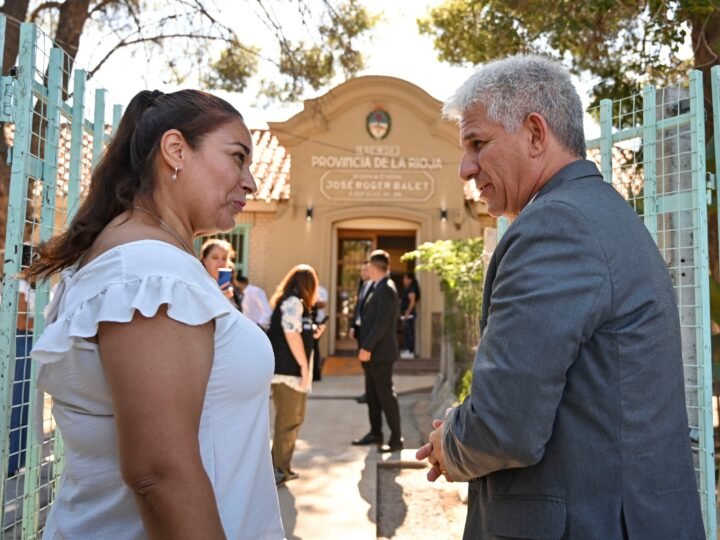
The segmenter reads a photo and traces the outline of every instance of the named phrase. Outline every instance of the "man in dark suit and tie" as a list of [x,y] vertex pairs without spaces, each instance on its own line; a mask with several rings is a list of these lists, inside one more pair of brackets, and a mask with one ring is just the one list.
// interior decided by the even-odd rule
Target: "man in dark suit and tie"
[[[378,444],[381,452],[400,451],[403,447],[403,439],[401,433],[399,406],[392,379],[393,365],[399,354],[396,332],[399,304],[398,296],[394,283],[389,278],[389,267],[390,261],[388,253],[382,250],[376,250],[371,253],[368,274],[373,283],[366,294],[362,310],[358,339],[359,347],[358,357],[363,364],[370,425],[370,432],[361,438],[353,440],[351,444],[358,445]],[[390,437],[387,444],[383,444],[382,421],[383,412],[390,431]]]
[[[367,298],[370,287],[373,283],[368,274],[369,261],[365,260],[362,264],[360,270],[360,277],[353,316],[352,326],[349,331],[349,336],[357,340],[359,335],[359,331],[361,324],[362,309]],[[367,396],[365,393],[355,399],[359,403],[367,403]]]
[[360,270],[360,278],[356,297],[356,301],[354,309],[352,325],[349,332],[350,338],[358,339],[361,323],[362,309],[367,298],[367,294],[373,282],[370,278],[368,273],[369,261],[365,260],[362,264]]
[[515,218],[495,249],[486,274],[481,325],[482,336],[473,366],[473,377],[470,396],[442,420],[434,420],[430,441],[417,452],[418,459],[428,458],[433,467],[427,476],[432,481],[442,474],[455,481],[470,481],[465,540],[490,539],[699,539],[705,537],[690,447],[685,399],[679,315],[667,266],[641,219],[585,156],[582,104],[565,68],[540,56],[516,56],[482,66],[445,105],[445,115],[458,120],[463,150],[459,176],[476,184],[492,215]]

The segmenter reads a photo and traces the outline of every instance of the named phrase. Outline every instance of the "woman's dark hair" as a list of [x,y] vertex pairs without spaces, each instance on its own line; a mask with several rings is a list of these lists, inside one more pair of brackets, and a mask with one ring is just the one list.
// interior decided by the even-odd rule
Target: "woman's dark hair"
[[420,290],[418,282],[416,277],[413,272],[405,272],[402,277],[407,277],[410,281],[410,286],[415,285],[414,290],[415,296],[416,302],[420,300]]
[[200,259],[203,263],[205,260],[215,248],[219,248],[226,252],[228,263],[235,256],[235,252],[229,241],[217,238],[210,238],[203,243],[200,252]]
[[281,299],[288,293],[295,293],[301,298],[306,308],[309,309],[313,306],[316,300],[318,285],[318,279],[317,274],[312,266],[305,264],[300,264],[293,267],[286,275],[280,283],[269,301],[273,309]]
[[171,129],[179,130],[191,148],[197,149],[206,135],[233,120],[242,119],[242,115],[225,100],[199,90],[183,90],[167,94],[157,91],[140,91],[129,103],[113,138],[92,174],[88,191],[75,217],[66,231],[38,247],[39,257],[21,274],[27,279],[43,279],[77,262],[90,247],[103,228],[116,217],[130,208],[137,197],[141,198],[148,207],[153,208],[152,195],[154,184],[154,164],[162,134]]

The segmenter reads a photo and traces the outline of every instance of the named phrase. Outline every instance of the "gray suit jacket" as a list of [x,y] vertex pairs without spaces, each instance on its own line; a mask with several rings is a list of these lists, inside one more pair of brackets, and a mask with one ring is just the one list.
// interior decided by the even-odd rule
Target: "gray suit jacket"
[[471,396],[445,421],[444,442],[448,473],[456,480],[471,480],[465,539],[525,538],[530,539],[704,539],[704,534],[688,436],[678,312],[666,264],[640,219],[614,188],[603,181],[594,163],[582,160],[566,166],[542,188],[533,202],[522,211],[498,244],[487,270],[481,326],[484,331],[474,363]]

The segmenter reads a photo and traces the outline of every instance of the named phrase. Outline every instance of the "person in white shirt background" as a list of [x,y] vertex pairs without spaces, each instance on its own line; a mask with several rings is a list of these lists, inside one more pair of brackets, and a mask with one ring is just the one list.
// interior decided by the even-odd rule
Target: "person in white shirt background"
[[319,284],[317,294],[317,300],[313,310],[313,318],[315,333],[313,345],[314,356],[313,371],[313,381],[320,381],[322,378],[321,374],[323,363],[320,353],[319,341],[326,327],[327,314],[326,311],[329,296],[326,288]]
[[242,275],[240,270],[236,276],[236,286],[239,290],[241,295],[241,310],[245,316],[266,330],[269,328],[272,309],[268,301],[266,294],[263,289],[257,286],[250,284],[248,278]]

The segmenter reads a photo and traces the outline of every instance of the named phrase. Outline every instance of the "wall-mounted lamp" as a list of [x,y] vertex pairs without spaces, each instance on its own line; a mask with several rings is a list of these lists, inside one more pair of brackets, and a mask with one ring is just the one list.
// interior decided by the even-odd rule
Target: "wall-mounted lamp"
[[307,222],[311,222],[313,218],[313,208],[312,206],[308,206],[306,209],[306,218]]
[[440,219],[441,223],[446,223],[448,218],[448,212],[447,208],[441,208],[440,211]]

